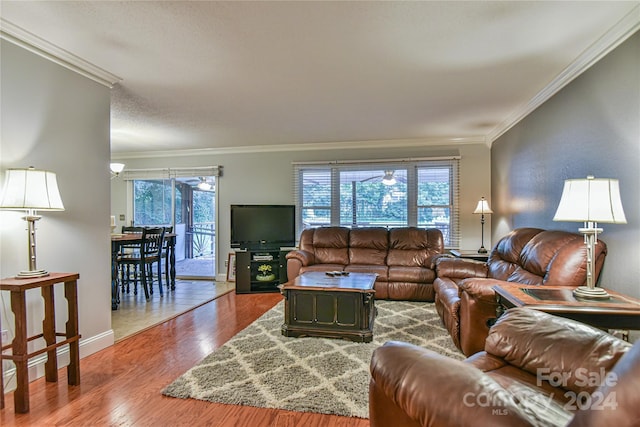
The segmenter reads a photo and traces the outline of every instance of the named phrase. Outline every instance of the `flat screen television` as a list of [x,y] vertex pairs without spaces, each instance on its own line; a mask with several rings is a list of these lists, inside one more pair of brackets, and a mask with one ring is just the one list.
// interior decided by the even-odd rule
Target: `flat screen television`
[[231,205],[231,247],[251,250],[262,249],[277,249],[281,247],[291,247],[295,245],[295,205]]

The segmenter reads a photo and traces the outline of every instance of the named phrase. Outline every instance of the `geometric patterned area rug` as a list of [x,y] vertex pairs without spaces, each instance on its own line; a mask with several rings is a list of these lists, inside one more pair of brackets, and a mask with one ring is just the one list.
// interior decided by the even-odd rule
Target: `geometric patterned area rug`
[[372,343],[358,343],[337,339],[304,337],[300,338],[284,337],[281,332],[284,316],[284,301],[278,304],[164,389],[163,395],[179,398],[190,398],[220,403],[368,418],[369,363],[374,349],[391,340],[408,342],[460,360],[465,358],[454,345],[442,325],[433,303],[376,300],[377,315],[374,324],[374,334]]

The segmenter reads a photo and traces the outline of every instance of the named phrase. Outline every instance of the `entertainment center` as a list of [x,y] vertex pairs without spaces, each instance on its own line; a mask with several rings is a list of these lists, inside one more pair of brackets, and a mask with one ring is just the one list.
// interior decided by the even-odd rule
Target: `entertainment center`
[[278,285],[287,282],[286,254],[295,248],[295,205],[231,205],[231,247],[236,250],[236,293],[279,292]]

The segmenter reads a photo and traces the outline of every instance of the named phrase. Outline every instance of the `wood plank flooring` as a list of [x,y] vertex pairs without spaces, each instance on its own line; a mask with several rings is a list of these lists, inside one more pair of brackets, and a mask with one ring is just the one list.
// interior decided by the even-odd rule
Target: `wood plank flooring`
[[167,385],[264,313],[282,299],[280,294],[237,295],[231,292],[211,302],[125,340],[81,360],[81,385],[73,387],[66,384],[66,368],[61,368],[58,383],[48,383],[42,378],[30,384],[30,413],[16,415],[13,410],[13,393],[7,394],[4,409],[0,411],[0,426],[242,426],[259,427],[266,426],[289,427],[297,426],[314,427],[334,426],[345,427],[369,427],[368,420],[337,416],[230,405],[217,404],[189,399],[176,399],[161,395],[160,391]]

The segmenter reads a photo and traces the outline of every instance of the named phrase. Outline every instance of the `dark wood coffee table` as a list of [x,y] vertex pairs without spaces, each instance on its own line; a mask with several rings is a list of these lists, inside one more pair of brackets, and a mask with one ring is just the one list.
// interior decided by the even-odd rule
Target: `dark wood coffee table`
[[377,275],[366,273],[351,273],[347,276],[329,276],[322,272],[307,272],[284,284],[279,287],[285,299],[285,308],[284,323],[281,329],[283,335],[290,337],[312,336],[317,337],[340,338],[360,342],[370,342],[373,337],[373,326],[376,312],[374,302],[374,285]]
[[640,300],[606,289],[611,296],[610,300],[599,300],[577,299],[573,296],[572,288],[566,287],[511,285],[505,284],[493,287],[498,303],[498,318],[502,310],[517,307],[527,307],[571,319],[603,329],[627,329],[636,330],[640,329]]

